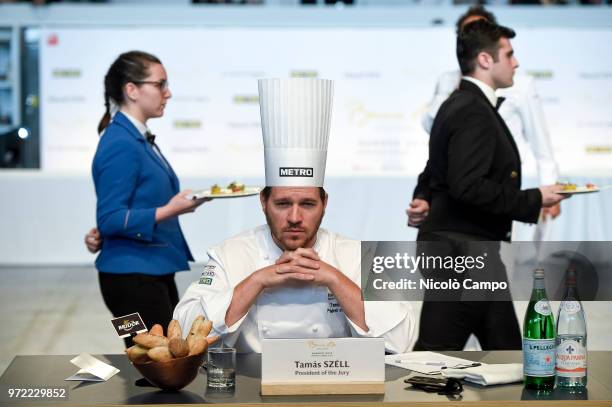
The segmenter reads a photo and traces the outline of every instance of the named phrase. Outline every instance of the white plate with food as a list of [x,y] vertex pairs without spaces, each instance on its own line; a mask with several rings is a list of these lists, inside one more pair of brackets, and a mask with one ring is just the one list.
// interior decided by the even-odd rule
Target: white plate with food
[[570,195],[592,193],[599,192],[600,188],[593,184],[589,183],[583,186],[578,186],[575,184],[567,183],[565,184],[559,184],[563,186],[563,190],[558,192],[560,194]]
[[191,199],[197,199],[208,198],[212,199],[225,198],[234,198],[251,196],[259,194],[262,189],[261,187],[249,186],[235,182],[233,182],[226,187],[223,187],[217,184],[208,189],[194,192],[191,196]]

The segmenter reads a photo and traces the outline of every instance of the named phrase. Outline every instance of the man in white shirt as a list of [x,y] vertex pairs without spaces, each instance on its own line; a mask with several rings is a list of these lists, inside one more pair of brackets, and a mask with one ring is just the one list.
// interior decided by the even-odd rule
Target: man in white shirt
[[327,195],[322,186],[324,174],[331,105],[332,81],[310,79],[260,80],[260,101],[266,160],[266,187],[259,196],[267,224],[233,237],[207,251],[210,258],[199,281],[192,284],[175,309],[174,316],[187,329],[196,316],[202,314],[213,322],[214,334],[222,335],[224,344],[236,347],[239,352],[261,352],[261,338],[319,338],[352,336],[363,337],[384,337],[388,352],[404,352],[410,347],[414,333],[414,318],[409,302],[363,302],[361,292],[361,242],[345,238],[320,228],[327,202]]

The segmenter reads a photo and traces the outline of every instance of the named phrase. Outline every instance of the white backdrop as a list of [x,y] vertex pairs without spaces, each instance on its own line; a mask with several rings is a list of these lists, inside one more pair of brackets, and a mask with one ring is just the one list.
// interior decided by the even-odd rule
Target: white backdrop
[[[167,69],[173,95],[163,118],[151,121],[150,126],[159,137],[159,143],[180,176],[211,177],[263,177],[263,162],[256,79],[264,77],[314,76],[336,80],[327,174],[333,176],[403,176],[419,174],[427,155],[427,136],[420,126],[420,118],[431,95],[438,73],[457,68],[454,53],[454,32],[448,28],[358,29],[221,28],[217,29],[189,28],[106,29],[48,28],[41,32],[41,91],[42,167],[44,171],[88,175],[97,140],[95,128],[103,112],[103,77],[110,64],[119,53],[132,49],[146,50],[159,56]],[[609,107],[612,103],[612,58],[601,49],[612,42],[612,30],[522,28],[513,42],[521,66],[518,71],[536,77],[554,146],[555,155],[565,176],[592,174],[611,176],[612,126]],[[533,157],[525,157],[527,176],[534,175]]]
[[[406,227],[405,209],[411,197],[416,175],[425,162],[428,136],[420,128],[420,116],[432,94],[438,72],[455,69],[452,31],[448,28],[360,29],[298,29],[264,28],[236,29],[170,28],[126,29],[111,27],[95,29],[57,28],[43,29],[40,38],[41,114],[43,170],[39,171],[5,171],[0,173],[3,198],[0,202],[0,264],[66,264],[91,263],[94,257],[84,250],[83,234],[95,224],[95,195],[89,170],[98,139],[95,130],[103,111],[102,80],[109,65],[119,53],[131,49],[144,49],[158,55],[167,67],[173,95],[164,117],[149,124],[159,137],[159,143],[178,172],[183,188],[204,188],[216,182],[228,182],[235,178],[254,185],[264,181],[256,81],[258,77],[313,74],[337,80],[326,184],[331,197],[323,225],[348,237],[365,240],[413,240],[416,229]],[[514,43],[521,70],[536,76],[562,176],[578,183],[612,184],[612,122],[609,114],[612,98],[612,54],[604,51],[612,44],[612,30],[521,28]],[[195,213],[180,219],[197,261],[206,261],[206,248],[245,229],[264,222],[256,198],[208,203]],[[589,196],[575,197],[563,203],[561,217],[550,226],[549,240],[612,240],[612,189]],[[534,185],[534,165],[528,156],[525,185]],[[523,241],[533,234],[532,230],[519,235]]]

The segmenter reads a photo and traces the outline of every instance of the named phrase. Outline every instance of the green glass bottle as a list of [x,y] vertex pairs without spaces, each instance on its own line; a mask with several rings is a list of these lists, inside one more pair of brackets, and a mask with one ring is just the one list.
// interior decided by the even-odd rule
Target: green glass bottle
[[554,388],[555,380],[556,331],[554,317],[546,294],[544,280],[544,269],[535,269],[534,274],[534,283],[530,301],[525,315],[523,335],[523,357],[524,379],[525,388],[539,390],[550,390]]

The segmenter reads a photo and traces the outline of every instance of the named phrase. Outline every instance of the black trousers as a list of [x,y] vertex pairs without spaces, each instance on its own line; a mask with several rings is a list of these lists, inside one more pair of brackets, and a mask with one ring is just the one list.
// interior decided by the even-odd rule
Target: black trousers
[[419,336],[414,348],[415,351],[430,350],[428,351],[462,350],[467,340],[472,333],[477,337],[483,350],[521,350],[522,343],[518,323],[512,303],[496,301],[489,302],[477,301],[445,302],[429,302],[425,301],[421,311]]
[[[460,301],[455,301],[453,296],[444,298],[436,293],[426,293],[421,311],[419,337],[413,350],[422,351],[462,350],[470,334],[475,334],[484,350],[521,350],[522,344],[519,326],[509,292],[496,296],[494,301],[481,298],[477,301],[465,300],[465,294],[460,291],[455,293]],[[435,252],[431,254],[456,256],[468,254],[472,249],[479,253],[483,247],[488,247],[487,274],[482,274],[484,280],[488,279],[501,280],[505,278],[505,269],[499,253],[499,245],[495,242],[478,243],[482,238],[456,233],[437,232],[437,233],[420,233],[418,239],[420,248],[418,252]],[[448,271],[429,270],[427,276],[436,279],[443,275],[448,276]],[[428,246],[426,242],[435,242]]]
[[[120,274],[99,272],[99,283],[104,302],[114,317],[117,317],[138,312],[149,330],[155,324],[161,324],[165,331],[172,318],[173,311],[179,300],[177,287],[174,278],[174,273],[161,276],[157,276],[134,273],[130,274]],[[133,344],[131,338],[124,338],[127,348]]]

